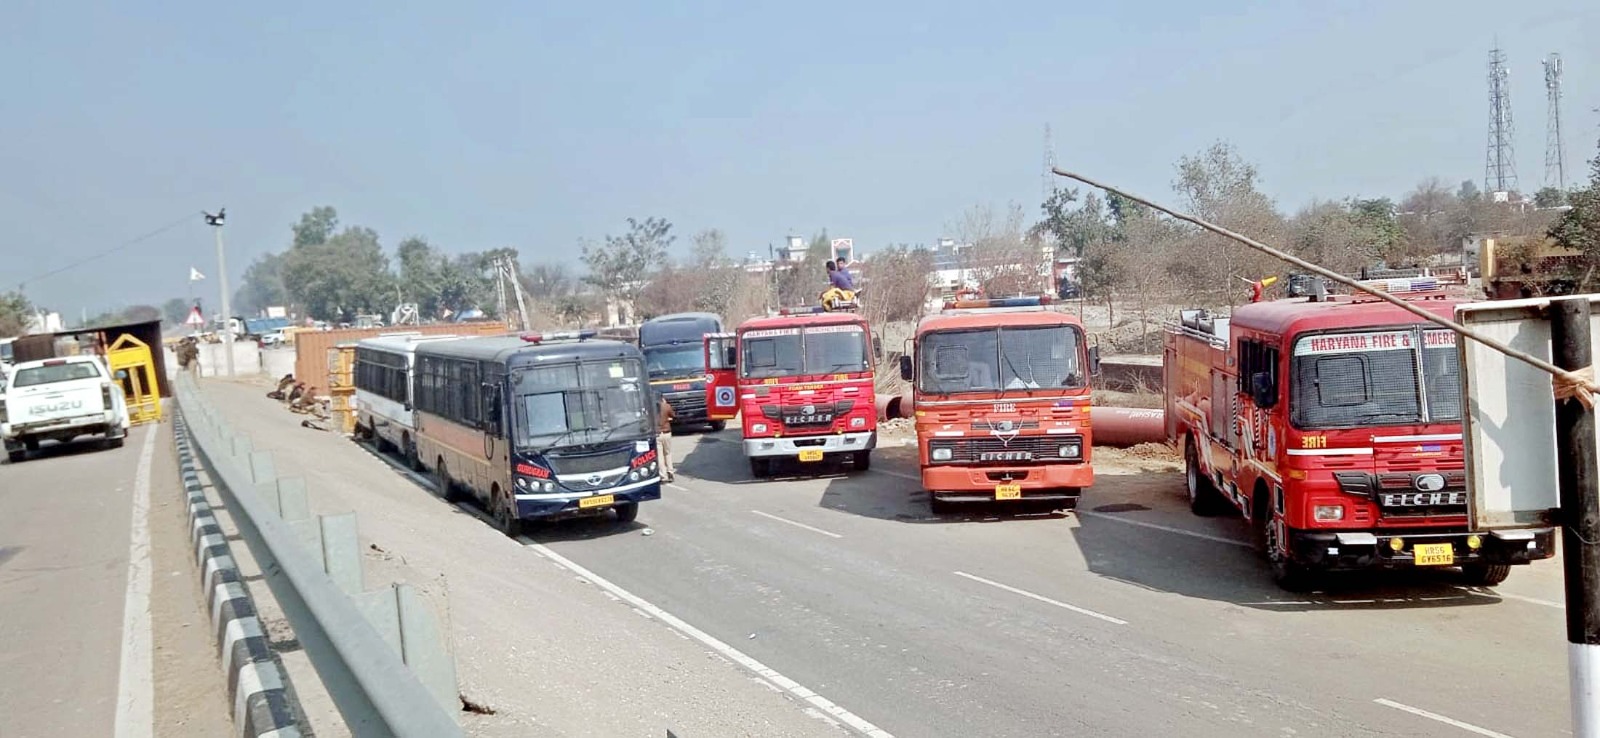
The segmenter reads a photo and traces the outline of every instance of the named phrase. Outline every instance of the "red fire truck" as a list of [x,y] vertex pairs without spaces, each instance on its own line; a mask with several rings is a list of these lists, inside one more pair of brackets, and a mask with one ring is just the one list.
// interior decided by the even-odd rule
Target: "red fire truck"
[[809,465],[831,460],[850,460],[856,470],[867,470],[876,441],[876,417],[873,357],[881,351],[865,320],[855,312],[827,312],[821,307],[783,309],[777,315],[748,319],[733,333],[706,336],[708,416],[713,420],[742,416],[743,446],[754,477],[770,477],[778,461],[792,458]]
[[912,383],[922,483],[935,513],[946,513],[954,503],[1001,501],[1037,502],[1071,508],[1094,478],[1091,462],[1090,375],[1097,371],[1098,351],[1087,347],[1081,322],[1074,316],[1052,310],[1047,296],[945,301],[942,312],[922,318],[916,329],[912,354],[901,357],[901,376]]
[[[1553,556],[1553,530],[1469,531],[1461,428],[1462,394],[1455,335],[1371,296],[1328,296],[1321,282],[1313,282],[1308,296],[1248,304],[1234,310],[1231,318],[1188,309],[1166,334],[1164,363],[1168,436],[1183,448],[1190,507],[1201,516],[1236,509],[1250,522],[1255,544],[1269,562],[1274,580],[1287,589],[1304,588],[1317,570],[1460,566],[1469,582],[1486,587],[1504,581],[1511,566]],[[1387,286],[1429,311],[1448,318],[1459,300],[1430,279]]]

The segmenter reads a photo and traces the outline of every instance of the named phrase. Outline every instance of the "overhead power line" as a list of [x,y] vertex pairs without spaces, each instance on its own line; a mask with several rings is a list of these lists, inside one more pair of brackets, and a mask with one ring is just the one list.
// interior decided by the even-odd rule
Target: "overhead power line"
[[19,288],[25,289],[27,285],[77,268],[149,240],[172,230],[191,221],[193,214],[188,214],[156,229],[99,252],[25,280],[19,283]]

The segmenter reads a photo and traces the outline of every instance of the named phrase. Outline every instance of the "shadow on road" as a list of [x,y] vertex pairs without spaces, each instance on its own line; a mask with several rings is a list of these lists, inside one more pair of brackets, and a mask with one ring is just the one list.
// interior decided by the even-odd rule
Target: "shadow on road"
[[[90,453],[113,450],[99,437],[79,439],[67,442],[48,441],[41,444],[38,450],[28,453],[23,463],[70,457]],[[6,460],[4,463],[9,464],[14,463]]]
[[[1137,518],[1131,514],[1152,506],[1126,500],[1149,500],[1151,486],[1170,482],[1172,502],[1177,503],[1182,492],[1177,474],[1098,476],[1091,500],[1082,508],[1095,514],[1082,515],[1071,531],[1091,572],[1109,579],[1146,589],[1223,602],[1261,610],[1291,612],[1386,610],[1491,605],[1501,600],[1488,589],[1464,590],[1460,573],[1454,569],[1341,572],[1322,574],[1309,594],[1284,591],[1273,582],[1266,564],[1252,548],[1120,522]],[[1237,519],[1237,540],[1246,540],[1245,523]]]
[[22,552],[25,546],[4,546],[0,548],[0,567],[2,567],[10,560]]

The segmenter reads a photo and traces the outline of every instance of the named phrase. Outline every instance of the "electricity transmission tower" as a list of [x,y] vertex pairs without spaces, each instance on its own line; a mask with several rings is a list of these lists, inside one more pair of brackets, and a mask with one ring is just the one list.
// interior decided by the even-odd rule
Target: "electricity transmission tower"
[[1504,199],[1517,188],[1517,177],[1514,164],[1513,129],[1512,110],[1510,105],[1508,72],[1505,54],[1497,47],[1489,53],[1489,85],[1490,119],[1486,160],[1485,190],[1498,200]]
[[1564,165],[1564,148],[1562,139],[1560,110],[1562,63],[1559,53],[1553,53],[1543,61],[1547,94],[1547,143],[1545,161],[1544,185],[1565,192],[1566,188]]
[[[531,322],[526,303],[524,291],[517,277],[519,272],[514,256],[507,255],[495,258],[497,302],[499,314],[510,325],[521,331],[531,331]],[[517,319],[513,324],[508,309],[508,290],[515,297]]]

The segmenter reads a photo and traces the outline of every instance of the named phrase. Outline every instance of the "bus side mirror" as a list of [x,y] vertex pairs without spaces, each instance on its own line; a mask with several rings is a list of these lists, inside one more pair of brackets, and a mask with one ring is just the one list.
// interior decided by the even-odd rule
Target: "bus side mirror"
[[1098,345],[1089,347],[1088,353],[1089,371],[1091,376],[1099,376],[1101,373],[1101,362],[1100,347]]
[[899,368],[902,379],[908,381],[914,381],[914,373],[913,358],[908,355],[903,355],[899,357]]
[[1251,375],[1252,400],[1256,406],[1264,409],[1272,407],[1276,401],[1276,393],[1269,372],[1258,372]]

